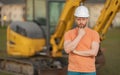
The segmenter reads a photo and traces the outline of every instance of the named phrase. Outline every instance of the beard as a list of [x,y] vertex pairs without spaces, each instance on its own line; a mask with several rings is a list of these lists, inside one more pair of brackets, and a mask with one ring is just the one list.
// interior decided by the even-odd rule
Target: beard
[[78,27],[81,28],[85,28],[86,26],[86,24],[79,24]]

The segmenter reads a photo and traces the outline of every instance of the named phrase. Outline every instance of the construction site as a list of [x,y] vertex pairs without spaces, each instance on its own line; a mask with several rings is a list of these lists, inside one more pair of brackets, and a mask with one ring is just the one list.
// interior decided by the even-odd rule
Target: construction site
[[0,75],[68,75],[68,66],[69,54],[66,53],[64,47],[64,34],[71,29],[75,28],[76,26],[74,14],[76,8],[81,5],[85,5],[88,8],[90,16],[87,24],[89,28],[93,29],[94,30],[99,33],[100,39],[100,46],[97,54],[95,57],[95,61],[96,75],[120,75],[120,64],[119,66],[120,60],[120,33],[119,35],[120,29],[120,0],[0,0]]

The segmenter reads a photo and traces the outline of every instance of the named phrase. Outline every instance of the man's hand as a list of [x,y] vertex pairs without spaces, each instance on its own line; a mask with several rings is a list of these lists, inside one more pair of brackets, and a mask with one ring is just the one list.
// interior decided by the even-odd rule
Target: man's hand
[[96,56],[98,52],[99,48],[99,43],[98,42],[94,42],[93,41],[92,46],[90,50],[73,50],[72,52],[75,54],[82,56]]
[[74,55],[75,54],[78,54],[78,51],[77,50],[73,50]]
[[85,30],[83,28],[79,28],[78,33],[78,34],[74,40],[70,39],[72,40],[65,40],[64,44],[64,48],[66,52],[67,53],[72,52],[77,46],[81,39],[85,34]]
[[79,28],[78,33],[78,35],[82,36],[86,35],[84,34],[86,33],[84,28]]

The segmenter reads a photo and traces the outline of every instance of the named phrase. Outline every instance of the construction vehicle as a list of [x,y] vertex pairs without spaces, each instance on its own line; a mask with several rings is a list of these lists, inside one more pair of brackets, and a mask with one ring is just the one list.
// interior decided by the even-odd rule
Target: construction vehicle
[[[85,0],[66,0],[63,10],[59,19],[58,24],[55,31],[54,31],[53,35],[49,36],[49,22],[47,19],[47,24],[48,26],[46,30],[48,31],[46,39],[45,40],[44,33],[44,32],[41,27],[40,27],[36,24],[32,22],[13,22],[9,27],[8,25],[7,34],[7,53],[13,57],[4,58],[0,58],[0,69],[3,70],[13,72],[18,74],[29,75],[66,75],[67,65],[67,54],[63,55],[63,45],[64,39],[63,41],[63,36],[65,32],[71,29],[74,22],[74,18],[73,14],[76,7],[80,5],[81,2],[85,2]],[[93,29],[97,31],[100,35],[100,38],[101,42],[104,38],[104,34],[105,35],[108,29],[112,23],[112,21],[117,13],[120,6],[120,0],[107,0],[103,9],[102,10],[101,14],[98,19]],[[98,59],[101,59],[102,53],[100,49],[97,58],[96,64],[96,68],[100,67],[102,64],[98,62],[100,61],[101,63],[102,61]],[[45,73],[48,72],[47,74]]]

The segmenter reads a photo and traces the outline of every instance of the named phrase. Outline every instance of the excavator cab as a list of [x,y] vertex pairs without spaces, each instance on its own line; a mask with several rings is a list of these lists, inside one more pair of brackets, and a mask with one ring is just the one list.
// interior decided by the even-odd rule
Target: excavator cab
[[45,45],[45,39],[44,39],[45,37],[42,30],[38,25],[33,22],[14,22],[9,25],[11,26],[8,26],[7,33],[7,50],[8,54],[15,56],[21,56],[25,57],[34,56],[36,52],[40,51],[41,50],[42,50]]

